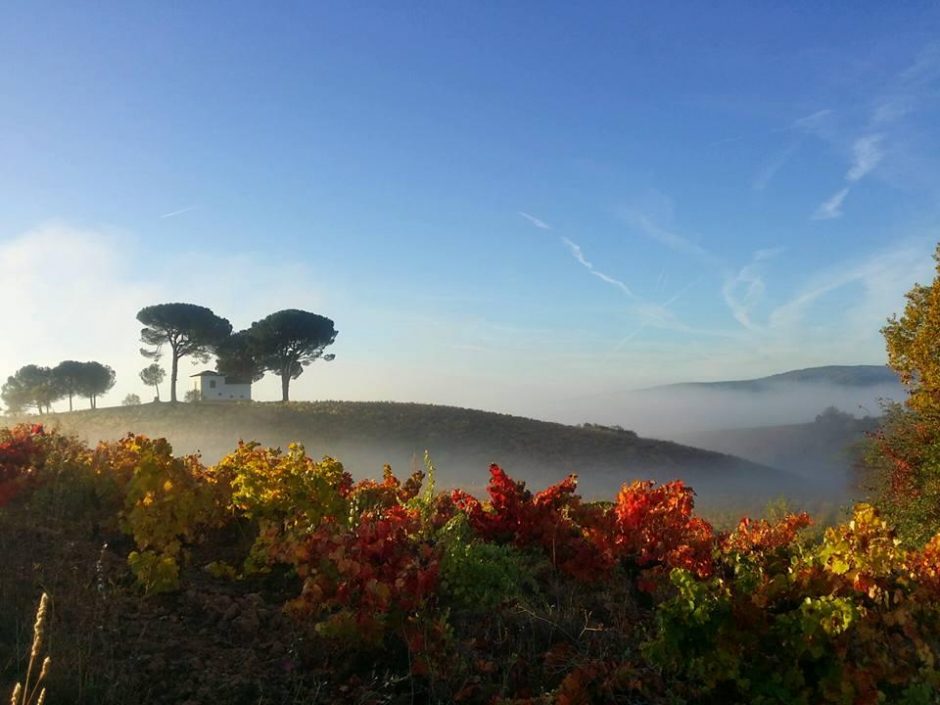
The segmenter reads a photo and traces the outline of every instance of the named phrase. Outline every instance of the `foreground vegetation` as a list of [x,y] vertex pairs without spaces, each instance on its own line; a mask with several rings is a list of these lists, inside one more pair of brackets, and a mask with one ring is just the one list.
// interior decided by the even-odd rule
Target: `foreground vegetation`
[[309,458],[300,445],[281,451],[244,443],[210,468],[196,456],[175,457],[167,441],[132,435],[91,448],[71,437],[34,426],[17,426],[0,435],[0,545],[7,568],[0,576],[0,643],[6,680],[22,679],[22,643],[37,594],[50,593],[50,647],[55,665],[47,680],[49,702],[292,702],[677,703],[931,703],[940,685],[940,536],[919,545],[906,545],[870,505],[858,505],[851,521],[811,537],[806,514],[787,515],[774,522],[745,520],[723,533],[695,514],[692,490],[678,482],[657,486],[643,481],[625,485],[612,502],[582,502],[574,477],[534,494],[492,465],[486,502],[462,491],[436,492],[432,466],[399,480],[388,467],[380,481],[354,481],[337,460]]

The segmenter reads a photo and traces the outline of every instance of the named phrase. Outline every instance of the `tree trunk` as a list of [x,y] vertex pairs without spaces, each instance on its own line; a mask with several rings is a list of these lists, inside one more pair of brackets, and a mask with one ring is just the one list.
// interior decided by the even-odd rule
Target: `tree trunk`
[[159,389],[158,385],[154,385],[156,397],[156,401],[159,402],[160,400],[160,396]]
[[73,410],[73,401],[72,397],[73,397],[71,390],[68,394],[69,406],[69,412],[71,413]]
[[289,393],[290,371],[281,374],[282,392],[282,402],[289,402]]
[[176,389],[178,373],[178,364],[179,358],[174,350],[173,352],[171,370],[171,387],[170,392],[171,394],[170,399],[171,403],[175,403],[177,400]]

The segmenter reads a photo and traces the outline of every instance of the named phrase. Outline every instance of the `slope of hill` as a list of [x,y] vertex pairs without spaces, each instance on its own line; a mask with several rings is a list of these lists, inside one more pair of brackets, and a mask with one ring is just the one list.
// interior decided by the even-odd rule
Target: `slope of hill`
[[419,462],[424,450],[428,448],[437,466],[440,485],[482,489],[488,479],[487,464],[495,461],[536,489],[559,480],[571,471],[579,474],[581,492],[587,497],[610,498],[623,482],[638,478],[665,481],[680,478],[694,486],[704,504],[749,498],[755,501],[800,491],[801,482],[792,475],[737,458],[669,442],[639,438],[632,432],[599,427],[577,427],[482,411],[434,405],[376,402],[256,403],[239,404],[151,404],[51,415],[41,419],[92,441],[116,438],[130,431],[169,438],[178,452],[200,451],[210,463],[233,448],[240,438],[283,447],[292,440],[304,443],[312,456],[331,455],[340,459],[357,476],[376,476],[385,462],[402,471]]
[[728,429],[687,434],[677,438],[683,442],[718,452],[729,453],[763,464],[771,465],[812,481],[820,489],[828,487],[834,492],[851,487],[858,481],[858,473],[853,469],[860,455],[860,446],[867,434],[877,428],[880,419],[869,417],[858,419],[848,414],[829,410],[810,423],[760,427]]

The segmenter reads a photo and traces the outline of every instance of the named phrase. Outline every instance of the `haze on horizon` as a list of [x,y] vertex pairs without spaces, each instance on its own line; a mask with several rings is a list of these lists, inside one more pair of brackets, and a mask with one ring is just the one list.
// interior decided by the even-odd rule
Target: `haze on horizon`
[[[136,374],[148,362],[139,355],[137,310],[149,304],[180,300],[208,306],[240,329],[280,308],[310,309],[336,321],[335,362],[314,364],[291,386],[294,399],[398,400],[450,404],[571,422],[632,423],[620,391],[674,382],[741,379],[823,364],[882,364],[886,358],[879,329],[913,284],[933,277],[932,253],[940,237],[940,6],[879,6],[855,14],[813,5],[703,8],[600,3],[585,11],[563,3],[490,7],[450,4],[396,6],[287,4],[279,11],[209,2],[187,7],[100,3],[92,7],[50,2],[0,7],[0,195],[0,292],[7,332],[0,340],[0,377],[28,363],[53,365],[63,359],[100,360],[117,370],[117,385],[101,403],[115,406],[130,391],[151,398]],[[254,388],[258,399],[279,399],[277,380],[270,376]],[[183,361],[180,395],[200,368]]]

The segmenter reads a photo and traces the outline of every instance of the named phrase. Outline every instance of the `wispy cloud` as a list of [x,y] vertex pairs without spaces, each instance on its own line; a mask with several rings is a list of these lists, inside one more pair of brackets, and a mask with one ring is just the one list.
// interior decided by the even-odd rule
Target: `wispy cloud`
[[760,263],[773,258],[783,252],[783,248],[760,249],[752,255],[752,260],[733,275],[726,277],[722,289],[722,296],[732,315],[746,330],[757,331],[761,328],[752,320],[752,311],[760,301],[765,293],[766,287],[760,271]]
[[884,135],[876,134],[870,134],[856,140],[853,145],[854,162],[846,174],[846,180],[850,182],[857,182],[875,168],[885,155],[881,145]]
[[627,210],[624,214],[627,222],[647,237],[678,253],[694,257],[710,265],[715,266],[721,265],[721,260],[710,252],[707,248],[678,233],[673,230],[662,227],[645,214],[635,210]]
[[[851,259],[811,276],[806,285],[761,316],[756,315],[760,306],[767,302],[768,288],[765,271],[769,262],[785,251],[779,247],[755,250],[747,264],[735,270],[712,253],[674,230],[660,227],[649,218],[638,218],[635,213],[632,222],[646,225],[645,233],[671,249],[713,266],[712,271],[722,279],[721,295],[731,315],[743,329],[735,332],[716,328],[702,330],[685,324],[668,310],[668,304],[660,308],[651,303],[638,308],[642,325],[619,343],[618,350],[648,327],[661,327],[688,333],[691,340],[713,337],[723,338],[751,351],[753,355],[771,358],[797,357],[811,338],[814,345],[828,344],[837,355],[849,360],[859,346],[868,348],[882,321],[903,302],[903,294],[918,277],[929,276],[931,269],[929,258],[925,258],[926,246],[923,242],[907,242],[890,250],[874,252],[861,259]],[[826,338],[820,338],[804,324],[804,316],[831,293],[850,285],[860,287],[861,292],[824,334]],[[879,158],[877,140],[859,144],[853,164],[860,171],[872,168]],[[851,188],[847,185],[820,206],[820,217],[836,217]]]
[[756,137],[764,137],[770,134],[774,134],[797,131],[814,133],[826,127],[834,111],[828,108],[816,111],[812,113],[796,119],[787,125],[760,132],[749,136],[741,135],[726,137],[710,142],[708,146],[713,147],[739,142]]
[[[635,210],[627,211],[627,222],[637,228],[645,235],[676,252],[698,260],[722,280],[721,295],[733,318],[747,330],[755,331],[759,328],[752,320],[751,311],[758,303],[764,294],[765,288],[764,280],[759,273],[759,264],[776,256],[782,252],[782,248],[769,248],[757,250],[753,255],[750,263],[737,270],[728,265],[723,258],[716,255],[706,248],[672,229],[667,229],[660,226],[649,217]],[[725,331],[711,331],[716,335],[733,335]]]
[[[885,90],[875,95],[869,103],[864,127],[850,143],[851,163],[846,173],[844,187],[817,208],[811,217],[816,220],[836,218],[842,215],[842,203],[855,184],[875,170],[889,154],[894,157],[897,150],[885,145],[889,140],[904,143],[902,136],[905,118],[914,113],[920,103],[936,89],[934,85],[940,78],[940,42],[934,42],[925,47],[908,67],[894,76]],[[832,139],[844,147],[847,141],[840,136],[830,135]]]
[[166,213],[159,216],[160,219],[164,219],[173,217],[181,215],[198,209],[198,206],[194,205],[177,210]]
[[884,98],[877,103],[873,111],[871,121],[873,125],[877,126],[889,124],[900,120],[912,111],[914,106],[914,102],[910,96],[900,95],[895,95]]
[[[595,277],[608,284],[617,288],[631,298],[635,298],[635,294],[623,281],[596,269],[593,264],[586,258],[580,245],[566,237],[561,237],[560,240],[568,249],[574,258]],[[533,215],[523,211],[518,211],[518,215],[524,218],[537,228],[544,230],[550,230],[554,229],[548,223]]]
[[883,134],[874,133],[865,135],[855,140],[852,145],[853,161],[846,173],[845,178],[846,185],[817,207],[812,217],[813,220],[827,220],[841,217],[843,213],[842,206],[853,185],[859,181],[875,169],[884,157],[884,151],[882,146]]
[[671,308],[677,302],[693,287],[700,283],[701,276],[688,282],[669,298],[661,303],[649,302],[639,302],[631,308],[631,313],[641,320],[640,325],[618,342],[612,351],[617,352],[648,328],[655,328],[685,333],[698,336],[725,336],[730,335],[724,331],[696,328],[685,324]]
[[657,292],[661,290],[666,280],[666,273],[664,267],[660,272],[657,278],[655,289]]
[[831,128],[834,111],[828,107],[795,119],[787,126],[771,131],[777,134],[781,132],[794,134],[793,138],[788,145],[762,166],[752,182],[752,188],[756,191],[762,191],[767,187],[781,169],[789,162],[810,135],[820,136],[827,133]]
[[906,88],[915,88],[924,86],[932,83],[940,78],[940,41],[934,41],[923,48],[914,62],[900,74],[899,83]]
[[850,191],[850,187],[844,187],[834,194],[820,205],[811,217],[815,220],[826,220],[841,217],[842,213],[842,206],[843,202]]
[[[747,261],[735,264],[719,256],[672,225],[661,226],[653,215],[633,209],[631,221],[641,234],[700,265],[700,275],[683,276],[682,287],[671,296],[663,295],[661,283],[665,275],[659,271],[650,272],[650,297],[616,277],[576,238],[558,237],[574,261],[599,280],[628,296],[623,311],[630,325],[618,330],[615,320],[607,331],[619,334],[605,346],[604,333],[590,351],[598,356],[589,363],[599,369],[622,364],[629,354],[656,368],[653,359],[676,359],[694,371],[713,364],[715,370],[735,368],[728,360],[779,369],[820,364],[840,360],[854,362],[874,360],[882,349],[877,331],[886,317],[903,305],[903,294],[918,277],[930,275],[929,249],[924,241],[910,242],[835,263],[829,268],[809,272],[801,285],[783,292],[770,276],[784,248],[772,247],[754,250]],[[693,319],[675,304],[682,298],[710,296],[708,281],[717,279],[717,295],[730,312],[726,322]],[[864,167],[871,154],[863,143],[852,166]],[[849,184],[831,200],[831,208],[837,212],[848,192]]]
[[798,140],[791,143],[764,166],[759,172],[755,178],[752,185],[753,189],[757,191],[762,191],[767,187],[779,171],[783,168],[796,152],[801,142]]
[[810,307],[825,296],[848,285],[860,284],[864,291],[851,310],[845,312],[845,317],[859,319],[859,310],[868,311],[863,324],[860,320],[857,327],[867,333],[877,329],[877,320],[884,320],[901,301],[904,293],[919,276],[931,271],[930,261],[924,257],[925,248],[922,243],[904,243],[892,249],[875,252],[863,259],[850,260],[815,274],[802,290],[771,313],[768,324],[775,329],[794,329],[802,323],[803,316]]
[[810,114],[794,120],[789,129],[795,129],[810,132],[815,132],[834,115],[834,111],[828,108],[816,111]]
[[594,276],[602,281],[619,289],[625,294],[631,298],[635,298],[633,291],[622,281],[595,269],[594,265],[586,258],[581,247],[567,237],[563,237],[562,241],[568,248],[574,258]]
[[[627,309],[629,314],[640,321],[639,327],[623,339],[613,350],[618,350],[648,327],[705,335],[717,334],[716,332],[692,328],[681,321],[671,307],[694,285],[698,283],[698,279],[687,282],[681,289],[661,304],[645,300],[622,280],[598,269],[592,261],[587,258],[581,245],[568,237],[562,236],[560,240],[568,250],[574,260],[600,281],[619,290],[632,301]],[[657,228],[648,220],[647,225],[653,232],[653,237],[691,254],[707,257],[712,255],[678,235]],[[662,271],[657,281],[657,290],[664,282],[665,272]],[[535,216],[519,212],[524,217],[531,220]]]
[[528,221],[537,228],[545,230],[552,230],[552,227],[544,221],[535,216],[523,211],[518,211],[518,215],[519,215]]

